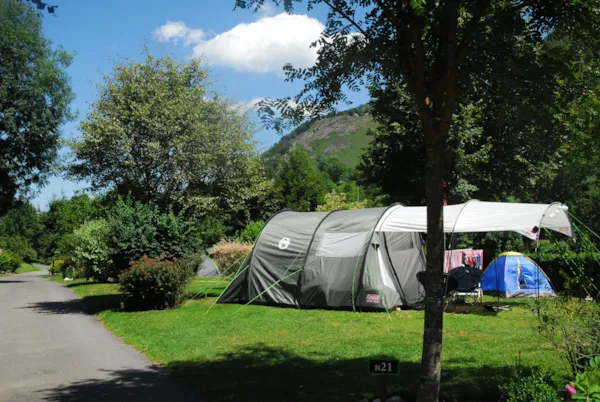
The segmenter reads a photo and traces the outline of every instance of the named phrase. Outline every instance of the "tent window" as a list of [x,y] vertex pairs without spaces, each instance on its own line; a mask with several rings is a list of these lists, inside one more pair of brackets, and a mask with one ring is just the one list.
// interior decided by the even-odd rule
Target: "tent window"
[[393,289],[395,289],[393,281],[389,273],[390,269],[387,265],[385,261],[381,251],[383,249],[379,248],[377,251],[379,266],[380,273],[383,280],[383,284],[387,287]]
[[321,257],[338,258],[362,256],[370,234],[369,232],[340,233],[338,232],[330,232],[328,233],[324,233],[316,253],[316,257]]
[[416,246],[414,243],[412,234],[408,233],[403,233],[387,232],[389,233],[384,233],[386,245],[389,251],[401,251],[415,248]]

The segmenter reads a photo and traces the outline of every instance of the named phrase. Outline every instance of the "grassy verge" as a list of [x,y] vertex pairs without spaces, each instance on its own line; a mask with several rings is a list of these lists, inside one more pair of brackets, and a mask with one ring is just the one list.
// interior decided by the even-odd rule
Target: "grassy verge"
[[20,267],[17,269],[15,273],[20,274],[24,273],[40,271],[41,270],[37,268],[30,264],[26,263],[22,263]]
[[[188,289],[189,299],[182,308],[166,311],[126,312],[118,310],[119,295],[115,285],[86,283],[82,281],[67,282],[109,329],[155,361],[171,369],[200,389],[209,401],[352,401],[367,396],[374,397],[380,379],[367,375],[367,358],[384,354],[400,359],[400,376],[389,378],[389,388],[411,401],[414,395],[422,344],[423,313],[418,311],[395,311],[390,314],[296,309],[258,306],[214,305],[215,297],[226,285],[217,278],[197,278]],[[540,337],[535,329],[535,318],[529,310],[527,302],[512,303],[512,311],[495,313],[445,314],[442,401],[498,401],[498,386],[512,369],[518,359],[523,363],[548,367],[561,374],[563,367],[555,350]],[[206,297],[193,295],[213,287]]]
[[[39,269],[27,263],[22,263],[20,267],[15,271],[15,274],[19,274],[39,271]],[[11,274],[0,274],[0,277],[3,277],[13,275]]]

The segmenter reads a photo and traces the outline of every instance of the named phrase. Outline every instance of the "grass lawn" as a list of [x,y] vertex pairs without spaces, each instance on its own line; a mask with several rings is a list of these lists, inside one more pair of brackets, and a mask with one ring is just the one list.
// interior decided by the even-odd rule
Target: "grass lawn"
[[[423,311],[395,311],[389,316],[384,313],[363,313],[254,306],[226,305],[217,304],[210,310],[216,296],[226,285],[217,278],[197,278],[189,288],[189,299],[182,308],[166,311],[130,312],[118,311],[119,296],[115,285],[86,283],[82,281],[66,282],[109,329],[156,362],[168,367],[203,391],[209,401],[356,401],[365,396],[374,397],[380,379],[367,375],[367,358],[383,354],[400,359],[400,376],[389,377],[390,390],[397,392],[409,401],[414,396],[422,345]],[[544,366],[561,375],[566,373],[558,354],[535,330],[535,319],[524,301],[504,302],[512,305],[512,311],[496,313],[444,314],[444,336],[442,401],[498,401],[498,385],[519,359],[523,363]],[[202,296],[191,299],[197,292],[214,286],[207,297]]]
[[[39,271],[39,269],[27,263],[22,263],[20,267],[17,269],[15,273],[18,274]],[[12,274],[0,274],[0,277],[6,276],[10,276]]]
[[16,270],[15,274],[20,274],[24,273],[40,271],[39,269],[30,264],[26,263],[22,263],[20,267]]

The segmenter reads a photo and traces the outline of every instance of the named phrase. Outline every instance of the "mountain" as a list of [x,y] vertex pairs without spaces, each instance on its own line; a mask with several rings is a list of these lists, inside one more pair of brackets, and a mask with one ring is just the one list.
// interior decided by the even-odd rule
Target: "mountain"
[[333,113],[319,120],[304,123],[288,134],[284,136],[275,145],[265,152],[264,156],[269,157],[283,156],[294,148],[301,146],[311,153],[316,158],[327,156],[336,156],[346,165],[352,168],[356,167],[364,150],[368,145],[371,138],[367,136],[367,130],[377,126],[370,113],[370,107],[366,105],[344,111]]

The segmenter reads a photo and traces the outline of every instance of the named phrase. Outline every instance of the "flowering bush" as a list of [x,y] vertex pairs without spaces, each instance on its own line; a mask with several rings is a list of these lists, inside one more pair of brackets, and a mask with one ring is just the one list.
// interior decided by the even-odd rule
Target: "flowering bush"
[[192,271],[178,261],[172,261],[161,258],[150,258],[145,256],[136,261],[132,262],[130,268],[120,274],[119,280],[120,290],[126,295],[126,307],[133,309],[164,309],[178,306],[182,302],[184,289],[193,277]]
[[50,266],[49,270],[51,274],[62,274],[63,279],[68,277],[73,279],[83,277],[83,269],[77,267],[75,263],[71,257],[67,256],[53,261]]
[[228,241],[222,241],[215,246],[214,247],[214,251],[212,257],[218,267],[220,272],[224,275],[228,275],[236,272],[239,267],[243,262],[245,258],[250,252],[252,248],[251,244]]
[[57,273],[62,273],[62,269],[64,264],[64,260],[58,259],[53,261],[52,261],[50,265],[49,272],[52,275],[59,274]]

